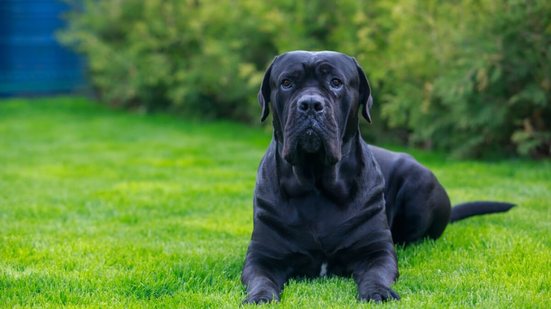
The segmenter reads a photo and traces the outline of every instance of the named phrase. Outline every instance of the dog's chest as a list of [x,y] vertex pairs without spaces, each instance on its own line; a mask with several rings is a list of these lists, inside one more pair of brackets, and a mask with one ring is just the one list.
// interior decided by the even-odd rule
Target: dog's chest
[[343,254],[350,245],[350,236],[345,227],[350,217],[355,216],[348,208],[337,205],[326,199],[318,197],[309,197],[290,201],[286,218],[290,219],[288,227],[291,236],[289,240],[297,251],[289,253],[299,276],[314,277],[343,273]]
[[342,244],[342,238],[347,235],[340,235],[341,228],[346,222],[351,215],[346,207],[342,207],[342,205],[338,205],[321,196],[316,196],[298,199],[294,199],[289,202],[289,208],[292,214],[287,218],[291,219],[289,226],[298,234],[307,237],[300,237],[303,247],[312,250],[319,250],[325,254],[334,251]]

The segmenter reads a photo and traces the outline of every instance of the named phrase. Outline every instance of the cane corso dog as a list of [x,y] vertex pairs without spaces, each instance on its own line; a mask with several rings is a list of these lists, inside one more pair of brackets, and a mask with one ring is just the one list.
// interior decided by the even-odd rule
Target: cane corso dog
[[372,99],[370,86],[363,71],[354,58],[338,52],[320,52],[294,51],[277,56],[266,72],[258,95],[263,121],[272,110],[273,117],[273,138],[259,166],[254,197],[254,228],[241,278],[248,292],[244,303],[261,303],[279,300],[284,283],[291,277],[308,278],[327,275],[352,276],[357,284],[359,300],[384,301],[400,298],[390,287],[398,276],[397,261],[394,244],[408,244],[427,238],[436,239],[441,235],[449,222],[477,214],[507,211],[513,204],[494,202],[475,202],[463,204],[452,208],[447,193],[431,172],[407,154],[393,152],[366,144],[360,135],[358,113],[370,123]]

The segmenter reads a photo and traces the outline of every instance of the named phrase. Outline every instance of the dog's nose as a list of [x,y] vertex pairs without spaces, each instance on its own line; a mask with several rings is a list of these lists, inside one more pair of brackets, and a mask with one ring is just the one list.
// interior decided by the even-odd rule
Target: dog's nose
[[318,113],[323,111],[324,107],[324,105],[321,99],[315,96],[306,96],[302,98],[297,102],[297,103],[299,111],[304,112],[312,111]]

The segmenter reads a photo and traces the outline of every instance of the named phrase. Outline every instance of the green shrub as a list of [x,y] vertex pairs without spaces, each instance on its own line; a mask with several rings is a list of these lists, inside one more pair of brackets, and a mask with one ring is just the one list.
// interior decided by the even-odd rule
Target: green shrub
[[[260,79],[258,67],[265,64],[267,60],[275,51],[266,47],[258,37],[256,21],[243,23],[248,12],[232,9],[230,1],[218,1],[201,5],[192,1],[174,1],[148,0],[144,1],[86,1],[83,10],[78,10],[69,16],[70,27],[60,35],[63,41],[73,45],[87,56],[93,84],[106,101],[116,105],[141,107],[149,111],[168,108],[196,115],[212,117],[228,117],[247,121],[251,119],[252,105],[257,106],[250,94],[255,92]],[[262,52],[267,55],[259,60],[253,58]]]
[[[121,1],[86,1],[83,8],[77,9],[68,16],[69,27],[59,35],[62,41],[73,46],[88,57],[91,81],[105,101],[115,105],[133,107],[137,106],[151,111],[161,108],[169,108],[190,114],[211,117],[223,117],[245,121],[257,120],[259,113],[256,101],[256,94],[266,66],[276,54],[285,49],[295,49],[298,41],[304,50],[322,46],[328,25],[326,19],[332,14],[327,5],[313,3],[308,5],[286,1],[279,9],[260,1],[195,1],[125,0]],[[313,17],[310,10],[320,11],[321,17]],[[287,22],[292,13],[294,22]]]
[[514,151],[522,155],[551,155],[551,31],[551,2],[547,1],[463,1],[445,4],[438,1],[429,1],[401,6],[394,16],[397,27],[391,34],[389,47],[389,62],[394,64],[387,77],[392,89],[387,89],[387,99],[383,109],[383,115],[392,125],[408,127],[412,132],[410,139],[413,143],[428,143],[443,149],[451,149],[458,155],[478,156],[493,152]]
[[375,94],[375,125],[366,130],[370,141],[376,135],[380,141],[402,141],[451,151],[459,155],[479,156],[491,153],[516,153],[522,155],[551,155],[551,76],[551,2],[544,0],[524,1],[506,0],[418,1],[400,0],[392,1],[376,0],[365,4],[358,1],[280,1],[276,3],[252,0],[232,1],[88,0],[68,16],[69,27],[59,35],[62,40],[87,56],[92,84],[105,101],[115,105],[140,108],[150,111],[165,109],[203,117],[226,118],[248,122],[257,121],[259,113],[255,97],[265,68],[276,54],[293,49],[336,50],[356,56],[367,72]]

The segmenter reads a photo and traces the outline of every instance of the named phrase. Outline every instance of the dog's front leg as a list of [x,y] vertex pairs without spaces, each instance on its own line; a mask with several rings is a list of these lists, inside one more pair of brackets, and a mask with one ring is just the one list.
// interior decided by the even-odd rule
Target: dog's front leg
[[254,254],[248,254],[243,270],[241,279],[246,288],[247,296],[243,303],[252,303],[257,304],[262,303],[266,303],[280,300],[280,295],[283,285],[288,278],[288,274],[279,267],[276,267],[272,264],[270,268],[265,265],[270,265],[271,263],[264,263],[267,261],[262,261],[257,258],[253,260],[252,255]]
[[355,264],[353,271],[353,275],[358,287],[358,296],[360,300],[380,302],[394,299],[396,300],[400,299],[398,294],[390,288],[398,276],[396,255],[392,243],[383,243],[376,251],[372,251],[361,261]]

